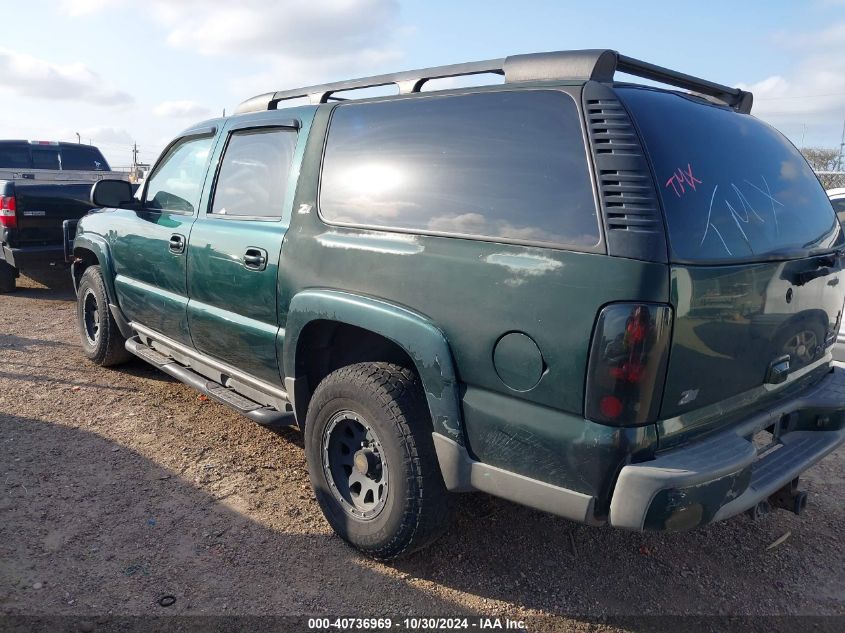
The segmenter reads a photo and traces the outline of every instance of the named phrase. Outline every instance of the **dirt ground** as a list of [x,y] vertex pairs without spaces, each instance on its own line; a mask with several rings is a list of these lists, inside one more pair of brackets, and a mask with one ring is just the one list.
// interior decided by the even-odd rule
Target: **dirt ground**
[[[432,615],[469,613],[552,622],[561,630],[586,630],[619,615],[658,614],[770,615],[781,614],[845,615],[845,450],[840,450],[806,473],[803,485],[811,499],[804,517],[780,511],[755,522],[744,516],[689,533],[656,535],[587,527],[501,501],[466,502],[446,536],[432,547],[392,566],[365,560],[331,533],[310,492],[300,435],[296,431],[264,429],[137,360],[118,369],[102,369],[85,361],[78,346],[74,297],[68,283],[50,289],[22,277],[19,291],[0,300],[0,613],[37,615],[156,614]],[[162,595],[174,595],[176,603],[166,608],[157,604]]]

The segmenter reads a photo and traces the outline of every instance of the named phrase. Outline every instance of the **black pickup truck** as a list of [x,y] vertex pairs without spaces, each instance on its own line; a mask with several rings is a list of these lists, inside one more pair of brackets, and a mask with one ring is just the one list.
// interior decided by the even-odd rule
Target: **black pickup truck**
[[0,294],[13,291],[20,272],[35,271],[65,266],[63,223],[67,220],[76,221],[90,210],[90,192],[92,184],[104,178],[121,178],[120,174],[113,173],[100,150],[93,146],[61,142],[0,140]]

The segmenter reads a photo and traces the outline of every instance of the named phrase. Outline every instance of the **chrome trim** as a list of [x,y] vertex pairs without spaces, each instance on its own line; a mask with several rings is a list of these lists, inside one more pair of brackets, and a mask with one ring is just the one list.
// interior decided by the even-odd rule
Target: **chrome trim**
[[177,342],[153,330],[135,322],[130,322],[130,327],[138,333],[151,339],[183,355],[196,360],[211,367],[216,370],[269,395],[290,402],[286,391],[246,373],[212,357],[206,355],[194,349]]

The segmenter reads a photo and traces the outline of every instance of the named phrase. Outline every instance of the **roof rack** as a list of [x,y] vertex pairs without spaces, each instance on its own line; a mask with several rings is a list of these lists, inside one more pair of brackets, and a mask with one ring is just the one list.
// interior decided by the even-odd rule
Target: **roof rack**
[[400,94],[419,92],[428,80],[490,73],[504,75],[506,83],[553,80],[592,80],[610,83],[618,71],[688,90],[704,95],[744,113],[750,112],[753,98],[751,93],[628,57],[608,49],[564,51],[517,55],[496,59],[435,67],[374,76],[283,91],[265,93],[245,101],[238,106],[236,113],[252,112],[275,109],[281,101],[298,98],[308,98],[313,105],[341,99],[332,94],[346,90],[376,87],[394,84],[398,86]]

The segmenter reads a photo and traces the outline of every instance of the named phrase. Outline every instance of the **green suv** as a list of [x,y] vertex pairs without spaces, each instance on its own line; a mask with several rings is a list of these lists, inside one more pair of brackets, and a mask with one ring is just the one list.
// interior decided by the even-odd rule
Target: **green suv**
[[[845,440],[845,372],[830,361],[845,301],[844,236],[822,187],[798,151],[778,132],[750,115],[751,94],[603,50],[543,53],[393,74],[262,95],[243,103],[235,116],[200,123],[181,134],[164,151],[136,199],[125,182],[101,181],[91,189],[96,210],[78,222],[72,250],[82,348],[94,363],[113,366],[133,354],[263,425],[297,425],[303,432],[311,482],[325,517],[340,536],[370,556],[389,560],[431,543],[446,524],[454,492],[482,491],[583,523],[639,530],[686,530],[747,511],[758,515],[775,506],[801,512],[807,495],[797,490],[798,476]],[[428,80],[475,74],[503,75],[494,85],[424,92]],[[349,91],[392,84],[397,95],[353,99]],[[668,85],[667,89],[616,82],[617,70]]]

